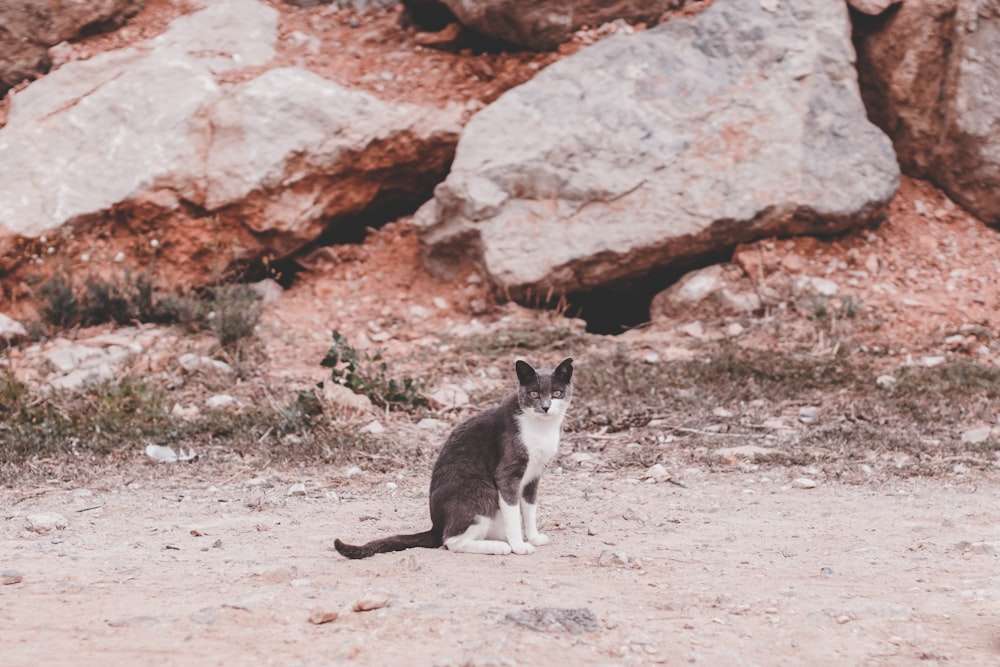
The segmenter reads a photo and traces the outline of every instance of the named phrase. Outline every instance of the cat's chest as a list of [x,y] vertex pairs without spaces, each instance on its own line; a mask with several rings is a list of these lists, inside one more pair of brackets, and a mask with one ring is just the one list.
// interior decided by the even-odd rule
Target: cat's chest
[[521,441],[528,453],[528,465],[524,477],[527,482],[538,478],[546,465],[555,455],[558,449],[561,429],[561,420],[553,419],[540,419],[525,415],[518,418]]

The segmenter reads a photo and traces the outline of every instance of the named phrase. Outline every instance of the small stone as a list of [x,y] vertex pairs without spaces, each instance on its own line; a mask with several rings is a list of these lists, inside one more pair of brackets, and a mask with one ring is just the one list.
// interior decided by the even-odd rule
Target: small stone
[[600,555],[598,559],[598,564],[607,567],[628,567],[628,558],[625,552],[620,550],[606,549]]
[[268,486],[268,482],[266,478],[260,477],[249,478],[245,483],[246,485],[252,487],[259,487]]
[[944,356],[925,356],[920,359],[920,365],[921,365],[927,368],[931,368],[939,366],[945,363],[946,359]]
[[727,409],[721,407],[717,407],[712,409],[712,414],[717,417],[722,418],[731,418],[735,416],[735,413]]
[[44,512],[27,516],[26,528],[31,531],[40,534],[46,534],[50,532],[66,529],[68,526],[68,520],[63,516],[57,513],[51,512]]
[[636,521],[643,524],[647,522],[649,516],[633,507],[628,507],[623,514],[623,519],[630,521]]
[[10,569],[12,570],[4,570],[0,575],[0,585],[11,585],[21,583],[23,580],[23,576],[19,571]]
[[354,477],[363,474],[364,471],[359,466],[355,465],[350,465],[345,471],[345,475],[348,477]]
[[988,426],[983,426],[966,430],[961,435],[961,442],[964,444],[969,444],[971,445],[980,444],[987,441],[991,435],[991,428]]
[[799,408],[798,413],[798,417],[799,421],[805,424],[811,424],[816,420],[820,412],[819,407],[813,406],[804,406]]
[[434,297],[432,300],[434,307],[440,310],[447,310],[449,307],[447,302],[444,298],[440,297]]
[[309,622],[315,625],[322,625],[336,620],[339,616],[339,612],[332,610],[326,610],[318,608],[312,610],[308,619]]
[[295,496],[299,497],[306,496],[307,494],[305,483],[301,483],[296,483],[290,486],[287,492],[287,496]]
[[837,623],[842,625],[847,623],[851,621],[851,617],[845,614],[845,615],[838,616],[836,620]]
[[704,327],[700,321],[695,321],[679,327],[679,331],[692,338],[699,340],[704,339],[705,336],[704,331]]
[[423,430],[440,430],[445,428],[449,425],[445,421],[433,418],[422,418],[417,424],[417,428]]
[[194,623],[202,625],[214,625],[216,621],[212,607],[206,607],[192,614],[190,618]]
[[891,389],[896,386],[897,381],[895,377],[891,375],[884,374],[876,377],[876,384],[879,388],[886,389]]
[[449,383],[445,383],[427,395],[427,398],[437,407],[447,409],[451,409],[468,405],[470,401],[468,393],[461,387],[455,384]]
[[670,478],[670,474],[662,464],[656,463],[647,470],[645,476],[648,478],[658,481],[665,480]]
[[804,477],[800,477],[792,480],[792,487],[800,489],[811,489],[816,487],[817,483],[813,480],[809,478]]
[[29,334],[21,322],[17,321],[0,312],[0,338],[9,341],[25,337]]
[[360,429],[361,434],[365,434],[378,435],[384,433],[386,429],[380,422],[376,420],[368,424]]
[[257,294],[263,303],[271,303],[279,300],[282,295],[284,290],[278,282],[273,279],[268,278],[249,285],[250,289]]
[[235,398],[228,394],[216,394],[205,400],[205,406],[211,409],[221,409],[236,406],[237,402]]
[[734,447],[722,448],[718,449],[713,452],[714,455],[721,458],[737,458],[753,460],[767,459],[778,454],[776,449],[762,447],[755,445],[744,445]]
[[734,338],[738,337],[744,332],[744,328],[739,322],[733,322],[728,324],[725,331],[727,337]]
[[365,396],[354,392],[346,386],[330,381],[325,381],[323,385],[321,397],[324,401],[349,412],[356,413],[360,413],[371,412],[374,408],[370,400]]
[[388,594],[381,592],[368,592],[361,598],[356,601],[353,606],[353,611],[360,612],[375,610],[385,607],[388,603],[389,599]]

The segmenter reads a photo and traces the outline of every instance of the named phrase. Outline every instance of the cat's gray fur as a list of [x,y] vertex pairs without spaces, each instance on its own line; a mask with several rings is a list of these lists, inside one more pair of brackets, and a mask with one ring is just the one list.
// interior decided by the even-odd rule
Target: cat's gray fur
[[[535,506],[539,478],[545,465],[555,454],[563,417],[572,397],[572,359],[565,359],[553,371],[537,370],[521,360],[515,366],[520,386],[498,406],[475,415],[455,428],[446,441],[433,468],[429,499],[432,527],[428,531],[382,538],[360,546],[348,545],[337,539],[334,547],[347,558],[364,558],[379,553],[418,547],[436,548],[443,545],[453,550],[480,553],[530,553],[536,545],[547,543],[548,539],[536,531]],[[528,542],[521,534],[523,516]]]

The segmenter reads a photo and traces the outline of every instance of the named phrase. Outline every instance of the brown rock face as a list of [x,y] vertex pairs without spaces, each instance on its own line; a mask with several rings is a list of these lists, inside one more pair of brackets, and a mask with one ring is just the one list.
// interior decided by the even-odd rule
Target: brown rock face
[[76,37],[84,30],[114,28],[139,11],[146,0],[94,0],[86,2],[63,2],[59,0],[0,0],[0,97],[14,85],[48,70],[50,64],[47,49],[60,42]]
[[1000,224],[1000,191],[996,186],[1000,173],[1000,72],[995,55],[1000,52],[1000,3],[995,0],[929,0],[905,3],[876,19],[855,17],[855,37],[862,94],[872,120],[892,138],[902,169],[910,175],[930,179],[947,191],[949,195],[990,224]]

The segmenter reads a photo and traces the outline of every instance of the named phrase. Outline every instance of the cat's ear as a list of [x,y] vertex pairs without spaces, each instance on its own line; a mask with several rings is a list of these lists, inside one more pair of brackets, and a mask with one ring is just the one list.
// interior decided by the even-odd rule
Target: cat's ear
[[516,371],[520,384],[524,386],[531,384],[537,381],[537,375],[535,369],[525,361],[517,360],[515,366]]
[[553,376],[556,380],[565,384],[569,384],[573,373],[572,358],[565,358],[556,368],[553,373]]

